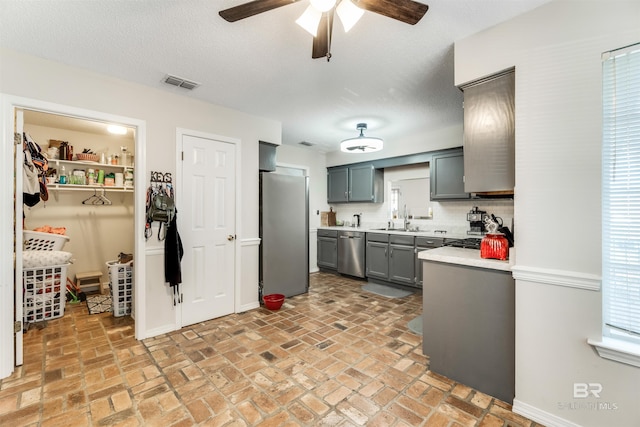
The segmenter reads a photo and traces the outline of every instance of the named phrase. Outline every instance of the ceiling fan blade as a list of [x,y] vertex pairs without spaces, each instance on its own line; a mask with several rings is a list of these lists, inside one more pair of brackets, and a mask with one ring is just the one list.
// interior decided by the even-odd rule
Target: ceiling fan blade
[[228,22],[233,22],[259,14],[265,12],[300,1],[298,0],[254,0],[247,3],[219,11],[219,15]]
[[359,7],[364,10],[370,11],[411,25],[415,25],[425,14],[429,7],[427,5],[410,0],[357,0],[353,2]]
[[334,8],[329,11],[324,13],[323,14],[318,27],[317,36],[313,38],[312,58],[314,59],[326,57],[330,57],[330,51],[334,14]]

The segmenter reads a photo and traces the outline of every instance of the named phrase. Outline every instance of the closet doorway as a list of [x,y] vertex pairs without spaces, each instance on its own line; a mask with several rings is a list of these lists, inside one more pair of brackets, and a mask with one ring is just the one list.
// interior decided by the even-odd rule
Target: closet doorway
[[[28,133],[49,157],[49,168],[57,171],[51,172],[47,186],[48,200],[42,200],[31,208],[22,204],[22,159],[21,146],[15,150],[16,201],[14,217],[15,233],[15,320],[23,320],[23,281],[20,272],[24,271],[22,257],[23,230],[64,228],[69,240],[62,250],[72,254],[73,263],[67,267],[66,275],[73,281],[78,273],[101,272],[102,293],[109,294],[109,269],[107,262],[119,259],[119,253],[132,254],[135,261],[133,272],[134,294],[132,311],[136,319],[135,334],[138,339],[144,338],[144,286],[137,286],[144,283],[144,218],[145,190],[144,137],[145,129],[144,122],[134,119],[28,100],[18,100],[12,104],[15,134]],[[4,353],[0,356],[4,372],[9,358],[12,366],[22,365],[22,331],[16,331],[14,342],[14,358]],[[125,131],[123,136],[111,136],[105,132],[108,124],[122,125]],[[59,145],[63,141],[73,148],[73,155],[61,160]],[[106,178],[113,178],[113,186],[100,186],[98,179],[105,185]],[[97,284],[86,291],[101,291]],[[92,185],[89,182],[89,169],[93,171]],[[79,156],[84,153],[98,156]]]

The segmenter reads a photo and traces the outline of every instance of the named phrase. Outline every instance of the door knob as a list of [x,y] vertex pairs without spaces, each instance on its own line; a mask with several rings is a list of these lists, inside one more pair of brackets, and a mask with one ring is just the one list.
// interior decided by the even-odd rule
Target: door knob
[[228,241],[233,241],[235,239],[235,235],[228,235],[227,238]]

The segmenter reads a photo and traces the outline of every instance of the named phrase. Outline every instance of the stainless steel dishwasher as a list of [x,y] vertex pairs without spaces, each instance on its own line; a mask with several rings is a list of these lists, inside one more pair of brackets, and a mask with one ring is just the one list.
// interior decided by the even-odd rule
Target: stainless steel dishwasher
[[338,236],[338,272],[342,274],[363,278],[365,277],[365,232],[353,231],[339,231]]

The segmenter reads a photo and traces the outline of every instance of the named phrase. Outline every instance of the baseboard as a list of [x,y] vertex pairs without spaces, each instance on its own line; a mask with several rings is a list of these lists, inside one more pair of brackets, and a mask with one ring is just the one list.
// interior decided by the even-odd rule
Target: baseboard
[[238,313],[246,312],[247,311],[261,307],[259,301],[254,301],[256,302],[253,302],[240,306],[237,312]]
[[549,427],[580,427],[580,425],[567,420],[520,401],[518,399],[514,399],[512,407],[513,412],[526,417],[531,420]]
[[150,338],[154,337],[177,330],[177,328],[173,325],[166,325],[161,327],[145,331],[145,335],[142,339]]

